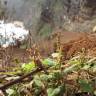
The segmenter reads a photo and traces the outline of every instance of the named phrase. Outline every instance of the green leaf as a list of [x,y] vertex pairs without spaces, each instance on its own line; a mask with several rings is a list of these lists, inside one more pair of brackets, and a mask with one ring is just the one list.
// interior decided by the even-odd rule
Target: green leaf
[[52,88],[48,88],[47,91],[48,96],[52,96],[52,93],[54,89]]
[[52,80],[53,76],[53,74],[49,74],[48,76],[48,80]]
[[45,59],[42,61],[43,64],[49,66],[53,66],[57,64],[55,61],[49,58]]
[[63,74],[60,72],[54,72],[53,77],[55,80],[60,80],[61,79]]
[[49,88],[47,91],[48,96],[59,96],[61,88],[59,87],[54,89],[53,88]]
[[93,92],[93,88],[90,83],[86,80],[81,79],[80,81],[79,79],[79,82],[80,86],[83,91],[84,92],[88,92],[92,93]]
[[81,69],[88,70],[90,67],[90,65],[83,65],[85,66]]
[[7,96],[12,96],[13,95],[15,91],[14,90],[9,88],[9,89],[6,90],[6,93],[9,95]]
[[40,96],[40,94],[42,91],[42,89],[40,88],[36,88],[34,93],[35,94],[30,96]]
[[61,88],[59,87],[57,88],[55,88],[50,96],[58,96],[60,94]]
[[41,87],[43,86],[43,83],[38,75],[37,74],[34,78],[34,80],[33,80],[36,86]]
[[71,60],[70,59],[69,64],[80,64],[80,61],[78,60]]
[[48,75],[42,74],[41,76],[40,74],[40,79],[43,81],[47,81],[48,79]]
[[36,68],[35,64],[36,65],[33,61],[27,64],[23,63],[25,64],[22,64],[21,68],[23,71],[23,72],[27,73],[31,71],[35,68]]
[[41,80],[34,80],[34,81],[36,85],[36,86],[41,87],[43,86],[43,82],[42,84]]
[[60,86],[56,87],[58,88],[48,88],[47,91],[48,96],[63,96],[64,91],[65,93],[65,89],[64,85]]
[[66,68],[64,71],[64,73],[68,73],[72,72],[78,68],[77,64],[73,65],[71,65],[71,66]]
[[96,72],[96,66],[95,64],[92,68],[93,72]]

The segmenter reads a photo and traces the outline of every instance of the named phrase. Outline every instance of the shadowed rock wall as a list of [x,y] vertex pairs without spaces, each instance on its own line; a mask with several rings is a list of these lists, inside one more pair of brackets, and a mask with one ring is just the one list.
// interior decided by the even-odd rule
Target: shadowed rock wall
[[[1,0],[3,5],[4,5],[6,9],[6,14],[8,15],[8,19],[11,20],[18,20],[23,21],[28,28],[36,29],[35,31],[39,30],[39,31],[43,29],[41,28],[44,28],[43,32],[49,29],[54,27],[54,28],[58,26],[66,31],[84,32],[91,31],[94,25],[95,27],[96,23],[96,0],[5,0]],[[7,1],[7,3],[5,6],[4,4],[5,1]],[[46,27],[43,27],[44,26]]]

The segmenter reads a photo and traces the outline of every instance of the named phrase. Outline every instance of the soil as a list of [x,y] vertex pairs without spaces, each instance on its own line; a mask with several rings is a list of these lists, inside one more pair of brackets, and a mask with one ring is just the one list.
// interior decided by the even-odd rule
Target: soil
[[[69,59],[73,56],[77,54],[77,53],[82,51],[82,49],[85,49],[87,54],[89,55],[96,56],[96,38],[95,34],[90,34],[75,32],[62,32],[60,36],[61,36],[60,39],[61,39],[62,49],[64,57],[64,59]],[[37,43],[39,47],[40,51],[43,56],[47,56],[51,54],[49,53],[52,53],[54,50],[53,45],[55,41],[56,43],[56,39],[55,37],[48,40],[47,38],[47,40],[43,40]],[[19,62],[26,62],[30,59],[28,59],[28,55],[25,49],[15,48],[13,48],[13,53],[12,55],[14,59],[19,60]],[[1,52],[2,54],[2,49],[0,52],[0,56],[2,57]],[[9,54],[11,51],[12,50],[9,50]]]
[[70,58],[78,53],[83,51],[84,49],[86,54],[86,55],[95,56],[96,56],[96,34],[88,34],[84,35],[75,40],[71,40],[70,42],[63,44],[63,46],[62,50],[65,57],[65,59],[70,59]]
[[42,55],[47,56],[48,56],[52,53],[54,52],[54,43],[58,42],[57,41],[57,39],[56,35],[53,34],[55,34],[59,32],[60,32],[60,40],[61,44],[67,43],[66,44],[73,40],[75,40],[83,36],[84,34],[85,33],[75,32],[64,32],[61,30],[57,30],[54,32],[53,33],[51,38],[48,38],[39,42],[38,42],[37,46],[38,44]]

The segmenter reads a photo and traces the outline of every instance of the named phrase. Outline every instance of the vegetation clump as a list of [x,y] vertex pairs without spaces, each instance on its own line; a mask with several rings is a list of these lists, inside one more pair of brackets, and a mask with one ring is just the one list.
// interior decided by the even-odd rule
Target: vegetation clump
[[82,48],[80,52],[76,55],[70,58],[69,60],[63,59],[63,51],[61,49],[60,39],[58,35],[57,40],[57,45],[55,53],[50,54],[50,56],[48,57],[43,57],[40,55],[38,47],[35,45],[31,48],[26,50],[29,55],[29,60],[31,61],[27,63],[23,63],[15,68],[14,68],[13,72],[9,72],[9,71],[2,73],[0,73],[4,75],[3,80],[1,79],[0,78],[1,82],[0,90],[7,96],[48,96],[79,96],[95,96],[96,94],[96,83],[95,85],[96,79],[96,58],[91,56],[86,55],[86,49],[84,48]]

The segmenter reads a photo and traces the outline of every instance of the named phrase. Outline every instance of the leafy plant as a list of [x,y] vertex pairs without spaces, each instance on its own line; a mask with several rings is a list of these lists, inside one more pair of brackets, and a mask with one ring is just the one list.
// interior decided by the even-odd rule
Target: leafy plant
[[80,87],[83,92],[87,92],[92,93],[93,92],[93,88],[91,84],[86,80],[80,79],[79,81]]
[[[20,84],[16,84],[16,85],[11,87],[6,90],[7,95],[10,96],[65,96],[74,96],[77,94],[81,93],[81,94],[85,93],[88,94],[92,94],[92,96],[95,94],[96,94],[96,74],[95,76],[96,68],[96,58],[91,58],[87,57],[84,53],[79,54],[79,56],[74,57],[69,60],[63,61],[62,56],[62,52],[58,42],[57,46],[58,44],[57,48],[56,53],[52,53],[53,57],[52,56],[45,58],[41,58],[39,54],[36,50],[34,52],[33,49],[30,51],[30,54],[32,61],[28,63],[24,63],[20,66],[22,67],[17,70],[22,72],[21,73],[20,75],[23,73],[25,77],[27,73],[28,74],[31,74],[31,75],[31,76],[24,79],[25,81]],[[6,80],[11,82],[11,81],[15,80],[19,77],[19,78],[21,77],[16,74],[15,74],[16,76],[13,75],[9,77],[9,76],[4,79],[5,83],[6,81]],[[42,68],[41,72],[35,71],[38,72],[32,75],[31,72],[32,73],[33,70],[38,69],[36,70],[40,69]],[[42,65],[41,67],[36,64],[40,64]],[[39,60],[40,61],[39,63],[35,60]],[[47,74],[46,74],[44,70],[48,71],[47,72]],[[33,57],[33,53],[35,54]],[[63,63],[61,62],[65,62],[65,64]],[[34,60],[33,58],[34,56]]]
[[26,63],[22,64],[21,69],[24,73],[28,73],[31,72],[35,67],[36,69],[36,65],[32,60],[32,62],[25,64]]

